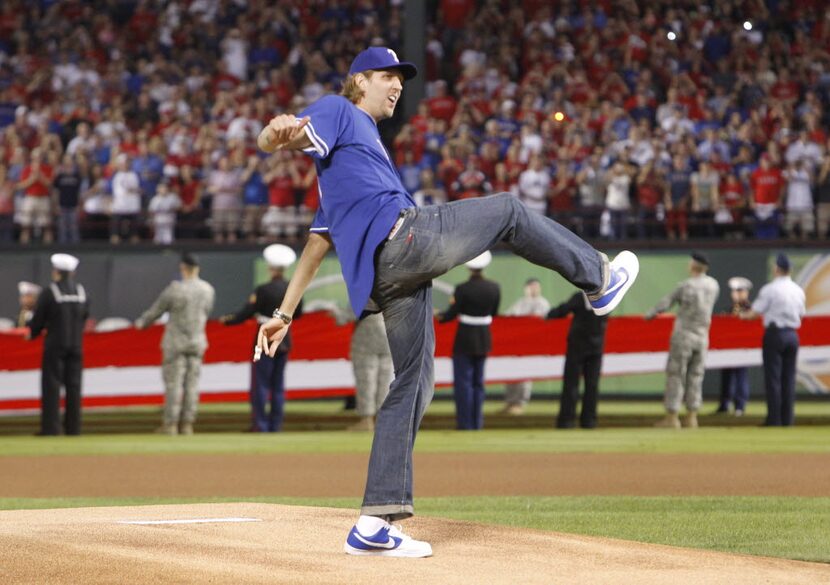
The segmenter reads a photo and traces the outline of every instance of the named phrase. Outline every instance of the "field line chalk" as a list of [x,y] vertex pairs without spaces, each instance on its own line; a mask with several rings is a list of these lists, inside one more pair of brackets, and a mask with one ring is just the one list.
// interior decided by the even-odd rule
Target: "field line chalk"
[[126,520],[118,521],[118,524],[139,525],[166,525],[187,524],[210,523],[239,522],[258,522],[262,521],[261,519],[240,517],[233,517],[229,518],[206,518],[188,519],[166,520]]

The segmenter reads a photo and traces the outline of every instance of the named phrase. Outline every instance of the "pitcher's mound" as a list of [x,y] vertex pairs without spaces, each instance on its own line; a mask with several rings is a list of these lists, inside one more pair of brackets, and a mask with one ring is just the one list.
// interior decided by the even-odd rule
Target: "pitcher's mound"
[[365,583],[436,584],[640,584],[690,583],[703,584],[830,583],[830,567],[821,564],[727,554],[429,518],[415,518],[404,525],[411,534],[432,544],[436,556],[426,559],[407,559],[350,557],[341,552],[344,539],[356,516],[352,510],[242,503],[69,509],[0,512],[0,581],[5,584],[110,583],[239,583],[355,585]]

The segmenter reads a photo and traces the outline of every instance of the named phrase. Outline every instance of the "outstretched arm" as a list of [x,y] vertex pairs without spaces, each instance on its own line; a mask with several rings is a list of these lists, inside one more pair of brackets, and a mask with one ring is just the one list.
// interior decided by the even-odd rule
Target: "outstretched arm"
[[656,306],[647,312],[644,316],[646,320],[649,320],[671,308],[674,304],[679,303],[682,290],[682,284],[672,292],[661,299]]
[[311,147],[312,143],[306,134],[305,128],[311,119],[307,116],[298,121],[295,116],[288,114],[275,116],[260,133],[257,140],[257,144],[260,149],[268,153],[272,153],[279,149],[290,150],[300,150]]
[[139,318],[135,320],[134,325],[137,329],[144,329],[150,326],[170,308],[170,297],[172,285],[168,285],[156,300],[151,307],[144,312]]
[[[293,316],[307,287],[316,274],[324,257],[332,248],[331,238],[326,234],[315,232],[311,232],[279,309],[283,313],[289,316]],[[257,344],[259,348],[270,356],[274,356],[279,345],[287,333],[290,323],[286,324],[282,319],[274,317],[260,326]]]
[[579,310],[580,306],[584,306],[585,300],[583,293],[579,292],[574,294],[566,301],[557,306],[550,309],[546,316],[546,319],[552,319],[563,318],[572,313]]

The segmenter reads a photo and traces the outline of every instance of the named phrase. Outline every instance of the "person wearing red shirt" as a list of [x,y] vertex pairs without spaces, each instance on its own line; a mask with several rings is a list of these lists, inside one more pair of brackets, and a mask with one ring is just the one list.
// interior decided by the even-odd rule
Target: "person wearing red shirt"
[[653,158],[639,172],[636,180],[637,212],[637,230],[639,239],[654,238],[658,233],[658,228],[660,223],[657,218],[657,205],[663,201],[666,193],[666,185],[663,178],[655,167]]
[[719,209],[715,217],[717,223],[719,215],[723,209],[729,214],[730,221],[724,221],[725,226],[722,231],[728,236],[733,234],[737,237],[743,237],[743,220],[746,203],[746,199],[744,191],[744,185],[740,180],[735,172],[730,171],[726,173],[724,182],[720,185],[720,198]]
[[421,101],[418,105],[416,114],[412,116],[409,123],[417,134],[426,134],[429,130],[429,120],[430,122],[429,107],[425,101]]
[[789,72],[786,68],[782,68],[779,73],[779,80],[774,84],[770,90],[771,97],[789,104],[793,103],[798,99],[800,91],[799,84],[791,79]]
[[14,183],[8,176],[8,171],[7,166],[0,161],[0,242],[11,242],[13,238],[14,195]]
[[261,221],[263,233],[267,235],[269,240],[274,240],[281,237],[290,238],[296,238],[299,220],[297,213],[295,191],[303,180],[291,159],[290,152],[279,152],[271,162],[270,168],[264,173],[263,178],[268,188],[268,208]]
[[454,115],[457,107],[457,103],[455,99],[447,93],[446,81],[440,80],[435,85],[435,96],[427,100],[429,111],[431,117],[445,120],[449,125]]
[[181,207],[177,214],[177,239],[184,239],[195,238],[199,236],[199,227],[203,224],[206,217],[201,204],[203,184],[195,175],[193,166],[189,164],[184,164],[179,167],[179,173],[173,187],[177,192],[181,201]]
[[440,182],[444,187],[450,200],[454,200],[456,196],[453,186],[464,168],[463,164],[456,154],[454,147],[449,144],[445,144],[441,150],[442,158],[438,165],[437,174]]
[[751,193],[750,206],[755,212],[755,234],[758,239],[774,239],[780,236],[780,208],[785,182],[780,169],[773,167],[768,153],[763,153],[760,158],[760,166],[750,175],[750,185]]
[[470,155],[467,161],[467,165],[464,171],[459,175],[453,186],[453,191],[458,199],[476,198],[486,196],[492,192],[492,188],[486,176],[479,168],[479,158],[474,155]]
[[53,175],[53,169],[44,162],[44,155],[38,147],[32,151],[30,164],[24,167],[17,188],[23,190],[24,197],[21,209],[21,225],[20,242],[25,244],[30,241],[32,227],[42,229],[43,243],[51,243],[53,239],[52,228],[52,215],[51,194]]
[[551,182],[549,194],[548,216],[553,218],[560,223],[570,229],[573,224],[575,205],[574,197],[577,191],[577,185],[575,177],[567,167],[567,161],[561,161],[556,177]]

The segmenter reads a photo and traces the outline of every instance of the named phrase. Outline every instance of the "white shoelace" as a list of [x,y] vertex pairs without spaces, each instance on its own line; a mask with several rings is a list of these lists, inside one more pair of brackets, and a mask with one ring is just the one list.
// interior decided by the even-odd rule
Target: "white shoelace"
[[412,538],[404,533],[403,533],[401,525],[395,525],[389,524],[389,535],[397,537],[406,540],[411,540]]

